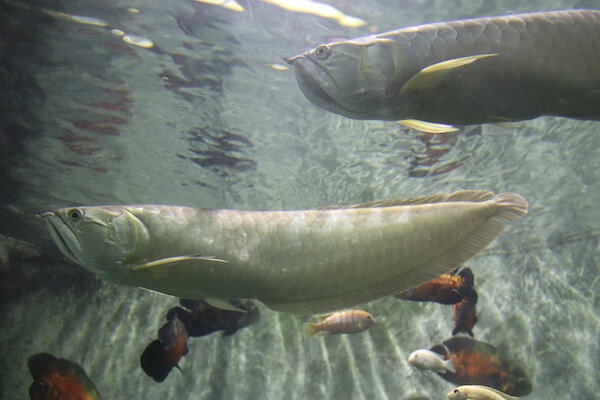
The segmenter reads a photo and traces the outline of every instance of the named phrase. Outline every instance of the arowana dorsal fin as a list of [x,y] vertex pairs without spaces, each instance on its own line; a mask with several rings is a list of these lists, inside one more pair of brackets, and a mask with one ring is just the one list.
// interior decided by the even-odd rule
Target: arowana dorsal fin
[[486,201],[492,199],[494,195],[492,191],[478,190],[463,190],[447,194],[439,194],[416,197],[394,199],[388,200],[382,200],[351,205],[339,205],[323,207],[319,209],[338,209],[361,208],[384,207],[389,207],[407,205],[414,205],[447,202],[456,202],[460,201],[479,202]]

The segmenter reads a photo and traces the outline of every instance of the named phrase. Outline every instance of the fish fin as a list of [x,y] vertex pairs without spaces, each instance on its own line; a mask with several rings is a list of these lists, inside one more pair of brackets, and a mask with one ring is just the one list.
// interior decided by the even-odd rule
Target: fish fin
[[444,357],[447,357],[448,353],[447,348],[443,345],[436,345],[429,349],[432,351]]
[[346,209],[363,208],[386,207],[409,205],[429,204],[447,202],[460,202],[465,201],[476,202],[480,202],[492,199],[494,196],[494,192],[483,190],[463,190],[450,193],[429,195],[416,197],[392,199],[390,200],[382,200],[351,205],[335,205],[318,208],[321,209]]
[[232,335],[236,333],[239,329],[239,327],[235,326],[237,327],[230,327],[224,330],[222,336],[223,337],[231,336]]
[[315,315],[313,317],[320,321],[322,321],[326,319],[335,313],[333,312],[329,312],[331,313],[327,313]]
[[517,130],[522,129],[524,125],[523,124],[511,123],[515,120],[506,119],[501,121],[501,117],[492,117],[490,118],[494,119],[499,122],[494,122],[493,125],[506,130]]
[[455,374],[456,374],[456,370],[454,366],[452,358],[444,361],[444,365],[446,370]]
[[305,326],[305,328],[307,335],[312,337],[313,336],[319,331],[318,326],[318,324],[312,323],[306,323]]
[[276,311],[305,314],[314,314],[338,310],[364,303],[386,296],[404,291],[445,274],[475,255],[489,244],[503,230],[503,222],[517,220],[527,213],[527,201],[521,196],[514,193],[504,193],[494,196],[492,192],[478,191],[466,191],[448,195],[449,199],[456,201],[465,197],[471,201],[482,201],[493,200],[497,207],[496,213],[470,232],[462,241],[449,248],[441,255],[425,264],[416,266],[395,278],[372,287],[336,296],[316,298],[296,301],[271,301],[267,299],[259,298],[266,306]]
[[171,295],[151,289],[139,286],[138,287],[139,289],[152,293],[157,294],[162,296],[173,297],[175,297]]
[[497,52],[489,54],[483,54],[457,58],[448,60],[427,66],[421,70],[405,83],[400,91],[400,95],[407,95],[411,93],[424,91],[432,89],[439,85],[442,82],[451,79],[450,74],[458,68],[468,65],[476,61],[490,57],[498,56]]
[[426,133],[435,134],[442,134],[459,130],[451,125],[423,121],[412,119],[406,119],[404,120],[400,120],[396,122],[408,128],[412,129]]
[[29,398],[32,400],[41,400],[49,398],[52,398],[52,387],[50,387],[44,383],[34,381],[29,388]]
[[33,355],[28,358],[28,368],[32,377],[36,381],[43,381],[45,375],[54,372],[57,368],[58,360],[52,355],[48,353],[38,353]]
[[[435,278],[447,272],[457,265],[461,265],[467,260],[472,257],[488,245],[503,230],[504,222],[517,220],[527,213],[527,201],[521,196],[514,193],[503,193],[493,197],[498,207],[495,216],[488,219],[468,234],[462,241],[446,251],[436,259],[413,270],[401,278],[404,284],[408,284],[414,286]],[[390,284],[394,284],[393,280]]]
[[216,308],[223,310],[232,311],[236,312],[247,313],[248,311],[244,309],[235,306],[229,301],[221,299],[215,298],[205,298],[204,301],[210,305]]
[[172,265],[178,263],[185,261],[205,261],[221,263],[227,263],[227,261],[210,256],[194,255],[187,256],[177,256],[164,258],[151,261],[144,264],[132,266],[131,270],[136,272],[141,271],[148,270],[157,267]]

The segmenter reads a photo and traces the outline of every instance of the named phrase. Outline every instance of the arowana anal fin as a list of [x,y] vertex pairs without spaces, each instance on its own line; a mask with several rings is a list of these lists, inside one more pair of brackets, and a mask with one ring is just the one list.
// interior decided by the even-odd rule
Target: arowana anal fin
[[433,134],[442,134],[459,130],[451,125],[422,121],[413,119],[404,119],[396,122],[408,128],[416,130],[421,132]]

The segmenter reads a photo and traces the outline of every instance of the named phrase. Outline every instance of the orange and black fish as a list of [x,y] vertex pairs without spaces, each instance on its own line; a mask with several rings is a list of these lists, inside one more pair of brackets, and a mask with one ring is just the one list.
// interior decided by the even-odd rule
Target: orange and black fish
[[260,316],[260,311],[256,305],[250,300],[232,300],[231,304],[239,309],[246,310],[246,312],[219,309],[203,301],[180,299],[180,304],[191,311],[179,307],[175,307],[170,310],[167,315],[167,319],[170,320],[175,316],[185,325],[188,335],[194,337],[204,336],[220,330],[224,331],[222,336],[227,336],[232,335],[240,329],[250,325],[257,321]]
[[158,332],[158,340],[155,340],[147,346],[140,358],[140,364],[145,373],[158,382],[164,381],[172,369],[177,366],[180,360],[188,351],[187,343],[188,337],[184,324],[176,317],[169,321],[160,328]]
[[473,337],[472,329],[477,321],[476,309],[476,305],[478,298],[477,292],[473,289],[470,294],[466,295],[460,302],[452,305],[453,313],[453,317],[455,325],[451,335],[455,335],[460,332],[466,333]]
[[426,301],[444,304],[454,304],[459,302],[472,291],[474,282],[474,275],[469,267],[463,269],[457,274],[445,274],[435,279],[395,295],[395,297],[405,300],[418,301]]
[[532,386],[523,369],[519,366],[505,354],[489,344],[466,337],[458,336],[445,340],[443,344],[434,346],[431,350],[441,355],[446,359],[451,359],[456,372],[455,373],[448,371],[443,374],[438,374],[444,379],[458,385],[483,385],[491,387],[513,396],[527,396],[532,390]]
[[101,396],[93,383],[82,368],[77,364],[71,361],[64,359],[58,359],[53,355],[46,353],[37,353],[28,358],[28,367],[32,376],[34,381],[29,388],[29,395],[31,400],[101,400]]

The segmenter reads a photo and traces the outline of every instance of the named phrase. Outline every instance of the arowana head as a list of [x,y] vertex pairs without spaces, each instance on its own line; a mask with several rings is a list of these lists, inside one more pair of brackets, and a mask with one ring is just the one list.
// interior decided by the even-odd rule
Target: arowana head
[[53,239],[62,253],[74,262],[108,280],[114,281],[115,277],[125,273],[123,266],[133,254],[139,253],[139,243],[148,237],[147,229],[141,221],[126,209],[121,207],[71,207],[43,213],[39,215],[45,221]]
[[378,113],[381,108],[379,104],[385,96],[391,81],[395,78],[396,68],[391,48],[386,43],[386,39],[371,37],[321,45],[300,55],[283,60],[294,67],[297,81],[300,88],[309,101],[318,106],[332,112],[356,119],[373,119],[378,117]]

